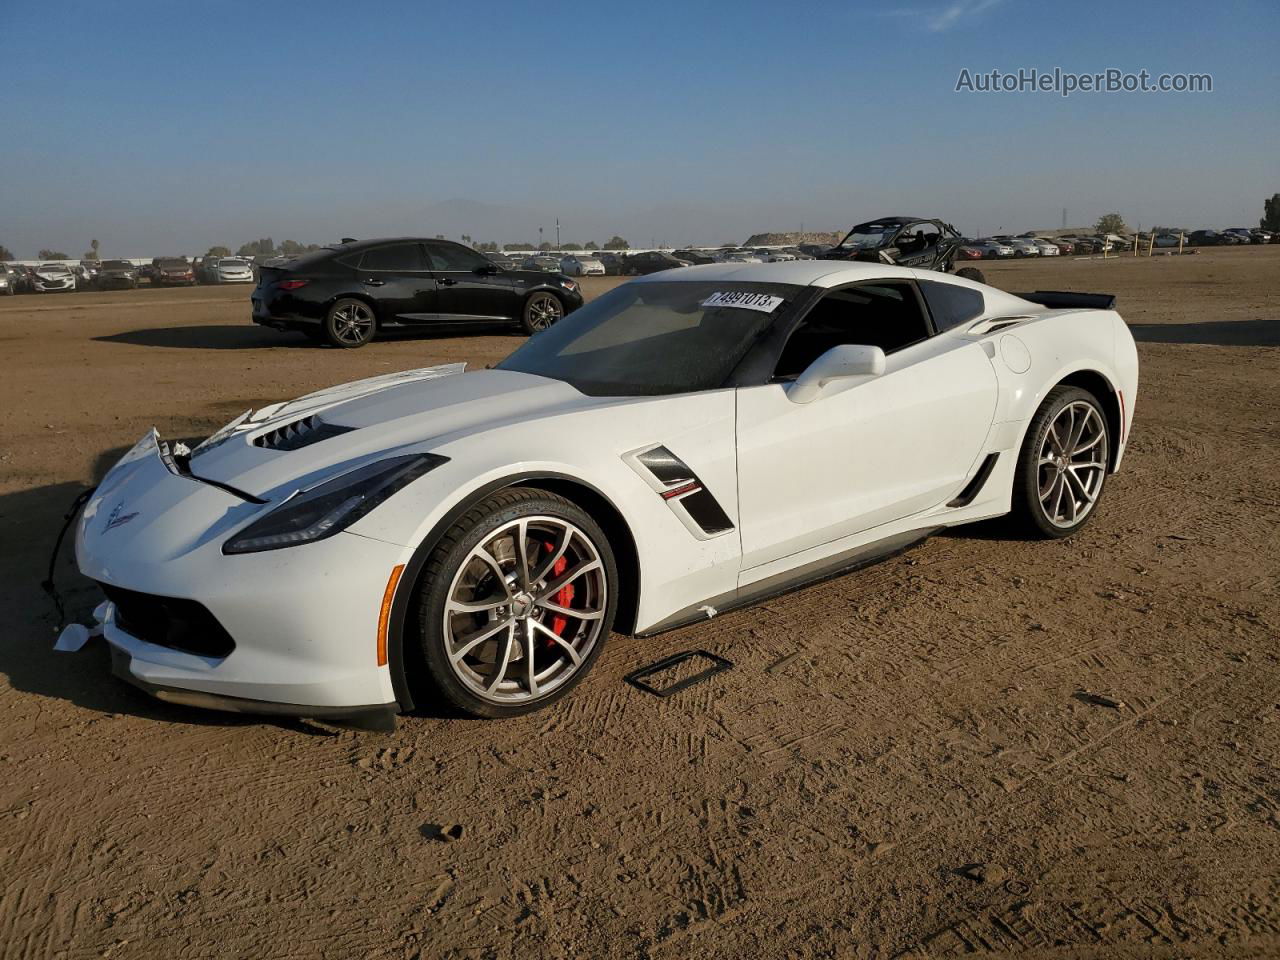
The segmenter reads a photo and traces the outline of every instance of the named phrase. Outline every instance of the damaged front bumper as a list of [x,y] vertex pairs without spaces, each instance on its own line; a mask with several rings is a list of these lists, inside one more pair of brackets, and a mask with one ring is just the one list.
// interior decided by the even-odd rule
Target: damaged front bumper
[[399,710],[389,668],[378,662],[379,615],[389,571],[406,561],[407,548],[345,532],[315,543],[265,553],[225,556],[220,548],[227,536],[269,506],[176,470],[167,448],[153,430],[111,470],[86,505],[76,529],[76,557],[81,573],[103,585],[109,599],[95,610],[96,626],[81,638],[100,632],[111,649],[115,674],[165,701],[243,713],[337,719],[382,729]]

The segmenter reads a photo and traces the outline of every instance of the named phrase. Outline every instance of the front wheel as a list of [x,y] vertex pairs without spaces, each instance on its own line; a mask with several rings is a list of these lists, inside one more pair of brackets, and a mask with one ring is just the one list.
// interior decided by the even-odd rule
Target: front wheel
[[559,298],[553,293],[543,291],[534,294],[526,301],[522,316],[522,325],[527,334],[531,335],[549,328],[564,316],[564,307]]
[[533,488],[515,488],[494,494],[469,511],[443,536],[424,567],[418,606],[420,649],[429,680],[451,705],[479,717],[506,717],[533,711],[561,699],[586,674],[602,650],[615,616],[617,572],[613,553],[600,527],[586,512],[564,498]]
[[352,298],[344,298],[337,301],[330,307],[323,325],[325,340],[333,346],[348,349],[362,347],[373,339],[376,325],[374,313],[371,307],[364,301]]
[[1030,532],[1044,538],[1064,538],[1078,531],[1091,516],[1103,492],[1109,461],[1109,430],[1105,413],[1094,395],[1077,387],[1059,386],[1052,389],[1032,421],[1019,456],[1013,495],[1013,513]]

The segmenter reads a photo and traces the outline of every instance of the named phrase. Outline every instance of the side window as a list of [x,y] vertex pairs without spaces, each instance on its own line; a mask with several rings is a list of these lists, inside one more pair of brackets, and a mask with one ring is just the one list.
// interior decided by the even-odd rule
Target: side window
[[845,344],[877,345],[888,354],[929,337],[929,328],[912,285],[908,283],[886,281],[879,283],[860,285],[830,292],[815,305],[792,333],[779,359],[773,376],[774,381],[794,379],[818,357],[834,346]]
[[918,282],[922,293],[932,315],[936,328],[940,332],[970,321],[981,315],[985,309],[985,301],[981,291],[945,282],[923,280]]
[[481,255],[467,248],[457,244],[432,242],[427,244],[428,255],[430,260],[430,269],[439,272],[470,272],[488,265],[488,261]]
[[426,269],[419,244],[413,243],[404,243],[375,248],[365,252],[360,262],[360,269],[368,271],[397,272],[407,272],[422,271]]

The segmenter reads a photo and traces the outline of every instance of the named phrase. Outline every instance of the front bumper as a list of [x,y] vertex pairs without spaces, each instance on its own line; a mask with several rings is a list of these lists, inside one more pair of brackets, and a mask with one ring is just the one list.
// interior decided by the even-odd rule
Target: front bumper
[[198,654],[166,642],[164,632],[145,639],[120,622],[118,605],[109,601],[100,608],[103,635],[111,648],[115,673],[168,701],[247,713],[282,714],[309,717],[362,717],[399,712],[388,666],[378,664],[378,619],[390,571],[408,560],[408,548],[344,532],[323,541],[265,553],[224,556],[220,547],[230,534],[270,505],[250,504],[217,487],[174,473],[160,456],[154,432],[109,473],[86,506],[76,532],[76,560],[83,574],[101,583],[154,598],[175,598],[200,604],[235,643],[229,653]]

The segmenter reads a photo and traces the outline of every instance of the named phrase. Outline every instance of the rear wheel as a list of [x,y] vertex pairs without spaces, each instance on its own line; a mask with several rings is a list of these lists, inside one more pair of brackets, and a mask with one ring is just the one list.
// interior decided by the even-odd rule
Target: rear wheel
[[1013,496],[1013,513],[1031,533],[1048,538],[1063,538],[1075,533],[1089,520],[1101,496],[1106,481],[1110,439],[1106,416],[1097,398],[1087,391],[1075,387],[1059,386],[1051,390],[1033,420],[1020,453]]
[[451,705],[481,718],[513,716],[539,709],[562,698],[588,671],[603,648],[615,615],[617,574],[613,554],[602,530],[588,514],[567,500],[539,489],[517,488],[496,493],[468,512],[444,535],[424,567],[418,609],[421,652],[430,681]]
[[531,335],[549,328],[564,316],[564,306],[555,294],[545,291],[540,291],[530,296],[525,304],[522,316],[522,325],[527,334]]
[[323,332],[326,341],[335,347],[346,348],[358,348],[370,342],[374,338],[376,322],[372,308],[364,301],[352,298],[345,298],[337,301],[330,307],[323,325]]
[[955,271],[955,276],[959,277],[980,283],[985,283],[985,277],[981,270],[971,267],[964,267]]

